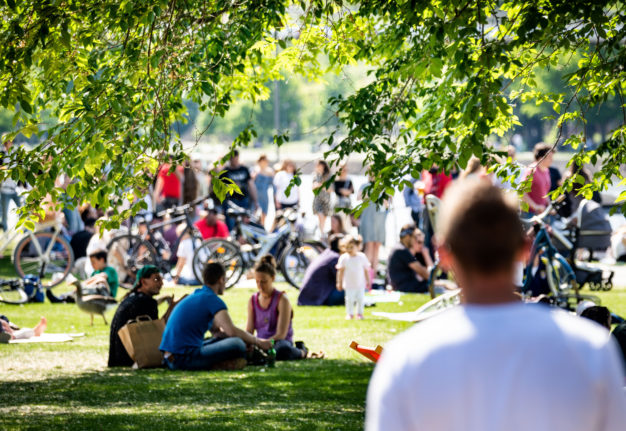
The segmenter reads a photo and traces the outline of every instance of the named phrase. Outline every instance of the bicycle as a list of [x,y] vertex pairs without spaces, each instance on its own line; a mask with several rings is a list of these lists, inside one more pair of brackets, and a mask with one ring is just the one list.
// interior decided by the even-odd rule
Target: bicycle
[[[155,223],[147,223],[141,220],[139,225],[143,226],[144,232],[133,233],[136,218],[141,219],[141,217],[132,217],[129,221],[129,228],[127,232],[114,236],[107,245],[107,263],[116,269],[121,279],[125,280],[121,286],[134,283],[135,277],[138,270],[145,265],[156,265],[160,271],[165,273],[169,272],[174,265],[176,252],[183,236],[188,233],[192,238],[194,251],[198,248],[203,240],[194,226],[192,217],[195,206],[204,201],[207,197],[202,197],[188,204],[159,212],[154,214],[156,218],[163,218],[168,215],[172,217],[168,220]],[[185,222],[185,229],[177,237],[172,249],[163,238],[160,229],[165,226],[174,224],[179,222]]]
[[17,279],[10,279],[0,280],[0,302],[11,304],[22,304],[28,302],[30,298],[26,293],[24,289],[23,280],[15,278]]
[[549,228],[545,219],[563,199],[558,199],[548,205],[542,213],[535,215],[529,219],[522,219],[523,223],[527,225],[531,224],[535,235],[528,264],[525,271],[524,282],[521,292],[527,296],[533,277],[533,263],[537,257],[545,267],[546,279],[550,292],[547,299],[551,304],[567,310],[574,310],[577,304],[583,300],[589,300],[600,305],[600,299],[593,295],[580,294],[574,271],[565,257],[560,254],[550,238],[550,234],[567,249],[572,249],[573,245],[559,229]]
[[[38,275],[42,281],[42,287],[49,289],[59,284],[65,279],[72,269],[74,261],[73,251],[69,243],[62,235],[63,226],[59,219],[38,224],[35,231],[26,231],[17,244],[13,252],[12,259],[15,269],[19,277],[23,278],[26,274]],[[4,252],[15,239],[20,235],[19,231],[7,232],[0,237],[0,253]]]
[[320,243],[313,241],[303,241],[295,228],[297,213],[293,211],[286,212],[284,217],[285,223],[279,226],[275,232],[267,233],[263,227],[257,223],[251,222],[243,222],[244,217],[250,220],[255,220],[248,211],[229,202],[228,216],[235,219],[234,236],[228,239],[215,238],[204,241],[194,254],[193,264],[194,272],[197,278],[201,280],[203,268],[207,263],[214,262],[222,263],[226,270],[226,289],[230,288],[236,284],[244,273],[253,268],[254,264],[264,255],[271,254],[276,257],[279,269],[287,282],[297,289],[301,289],[305,270],[313,259],[319,255],[324,248]]

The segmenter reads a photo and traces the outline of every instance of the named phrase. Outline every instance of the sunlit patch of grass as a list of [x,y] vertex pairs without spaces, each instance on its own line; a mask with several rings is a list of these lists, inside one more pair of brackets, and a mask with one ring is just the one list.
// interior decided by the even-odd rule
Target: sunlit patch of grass
[[[383,345],[412,324],[373,317],[371,311],[403,312],[415,310],[428,299],[425,295],[402,295],[400,303],[381,304],[366,310],[364,321],[344,321],[344,307],[294,307],[295,340],[304,340],[311,350],[324,350],[328,359],[277,363],[276,368],[252,367],[233,372],[173,372],[163,369],[141,370],[107,368],[109,329],[98,316],[93,327],[89,325],[90,318],[73,304],[29,304],[22,306],[0,305],[0,314],[6,314],[16,323],[26,327],[35,325],[42,314],[49,319],[48,332],[86,333],[70,343],[0,345],[0,430],[21,429],[147,429],[151,431],[165,429],[237,430],[246,429],[295,430],[357,430],[363,427],[365,395],[373,364],[347,347],[353,339],[368,346]],[[245,327],[247,302],[255,289],[238,288],[226,292],[224,298],[235,323]],[[617,314],[626,315],[626,290],[617,289],[597,294]],[[292,304],[297,303],[297,291],[282,283],[277,286],[286,291]],[[181,296],[193,289],[178,287],[163,289],[163,293]],[[109,321],[114,317],[112,311],[106,314]]]

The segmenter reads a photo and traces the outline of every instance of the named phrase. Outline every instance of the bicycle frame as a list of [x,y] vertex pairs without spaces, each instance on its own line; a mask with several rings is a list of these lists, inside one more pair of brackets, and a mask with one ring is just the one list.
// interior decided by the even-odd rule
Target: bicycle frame
[[241,232],[242,236],[251,242],[260,245],[260,248],[253,254],[256,256],[263,256],[270,253],[271,250],[284,238],[291,234],[291,223],[288,223],[281,227],[277,232],[271,233],[267,233],[264,229],[248,224],[242,224],[239,220],[237,223],[238,232]]
[[557,250],[552,243],[549,235],[541,220],[536,229],[536,236],[532,246],[530,258],[525,273],[525,277],[523,291],[527,289],[533,276],[532,271],[533,263],[536,257],[539,255],[546,267],[548,285],[553,295],[557,296],[563,293],[559,280],[554,279],[553,263],[557,263],[562,266],[565,272],[570,275],[575,281],[575,276],[573,270],[566,260]]

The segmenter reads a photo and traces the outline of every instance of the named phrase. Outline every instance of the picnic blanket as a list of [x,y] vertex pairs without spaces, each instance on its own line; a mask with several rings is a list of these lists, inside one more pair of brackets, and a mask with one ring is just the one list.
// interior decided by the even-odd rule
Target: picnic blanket
[[381,290],[372,290],[365,294],[364,305],[367,306],[371,306],[378,303],[395,303],[399,302],[401,298],[402,292]]
[[36,343],[53,343],[73,341],[74,337],[82,337],[86,334],[82,333],[69,334],[57,333],[45,333],[38,337],[33,337],[25,339],[21,339],[9,340],[9,344]]
[[394,313],[386,312],[373,312],[372,315],[400,321],[413,322],[418,322],[424,320],[437,314],[460,303],[459,290],[455,290],[453,291],[449,291],[424,304],[415,311]]

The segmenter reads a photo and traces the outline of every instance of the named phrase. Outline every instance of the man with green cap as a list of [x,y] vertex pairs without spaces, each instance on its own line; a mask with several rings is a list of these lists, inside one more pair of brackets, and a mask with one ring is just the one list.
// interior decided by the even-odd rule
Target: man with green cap
[[157,301],[153,297],[159,293],[163,285],[163,280],[158,268],[152,265],[146,265],[137,272],[136,280],[131,291],[125,297],[117,309],[111,324],[109,357],[108,362],[108,367],[123,366],[133,366],[133,361],[129,356],[117,332],[130,320],[135,319],[139,316],[146,315],[153,319],[158,319],[158,304],[163,301],[169,299],[171,302],[172,297],[165,297],[161,298]]

